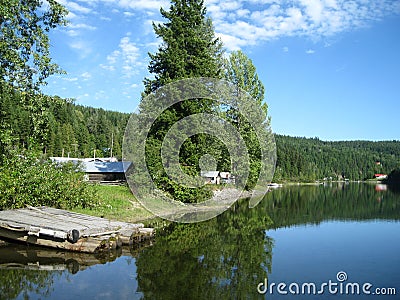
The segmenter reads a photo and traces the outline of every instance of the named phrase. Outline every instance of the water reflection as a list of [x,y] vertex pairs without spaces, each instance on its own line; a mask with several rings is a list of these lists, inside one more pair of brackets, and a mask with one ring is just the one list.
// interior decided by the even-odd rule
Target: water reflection
[[254,298],[261,297],[253,287],[267,275],[271,267],[273,241],[264,232],[271,224],[271,220],[265,212],[255,209],[249,210],[246,202],[236,203],[229,211],[217,218],[203,223],[186,225],[180,224],[172,224],[160,233],[154,246],[144,250],[138,258],[137,263],[139,288],[148,299],[232,299]]
[[[0,247],[0,299],[14,299],[18,298],[25,299],[33,296],[41,298],[73,299],[74,291],[76,296],[83,292],[83,295],[88,295],[90,291],[80,290],[73,284],[75,277],[71,277],[81,272],[87,272],[92,278],[96,277],[93,271],[96,266],[105,265],[116,262],[120,258],[125,258],[128,263],[141,252],[143,248],[149,246],[149,244],[143,244],[129,248],[121,248],[111,251],[94,254],[80,253],[61,251],[46,248],[16,244],[5,244]],[[64,282],[63,286],[69,286],[74,289],[69,292],[62,291],[58,286],[60,282]],[[99,283],[104,286],[104,281]]]
[[71,254],[32,248],[0,248],[0,293],[5,299],[22,298],[34,295],[43,298],[71,299],[78,298],[158,299],[256,299],[265,297],[257,292],[256,286],[266,278],[277,281],[305,278],[327,280],[342,267],[351,272],[352,279],[358,278],[378,282],[388,273],[394,281],[399,280],[398,269],[400,262],[396,255],[400,250],[399,235],[400,195],[390,191],[376,191],[375,185],[357,184],[333,184],[329,186],[297,186],[281,188],[270,193],[254,208],[249,208],[248,199],[235,203],[232,208],[218,217],[203,223],[191,224],[171,224],[157,234],[155,242],[152,246],[137,250],[128,249],[103,257]]
[[332,184],[328,186],[316,185],[318,186],[293,186],[289,188],[282,188],[266,195],[265,199],[260,204],[261,209],[267,212],[272,219],[274,228],[299,224],[318,224],[325,220],[369,220],[373,219],[390,220],[400,220],[400,195],[390,191],[384,192],[374,190],[376,185],[364,184],[344,184]]
[[[382,202],[383,196],[375,191],[374,186],[359,184],[335,184],[330,186],[296,186],[276,190],[265,197],[255,209],[249,209],[247,201],[238,202],[227,212],[215,219],[200,224],[188,225],[172,224],[159,235],[156,244],[142,253],[137,260],[138,272],[138,279],[140,290],[148,299],[239,299],[248,298],[253,299],[261,297],[254,288],[261,278],[268,278],[271,270],[274,241],[265,231],[270,229],[305,224],[318,224],[327,220],[354,220],[385,219],[398,220],[400,216],[400,200],[398,196],[388,192]],[[299,247],[307,248],[307,245],[298,244]],[[376,201],[379,194],[382,201]]]

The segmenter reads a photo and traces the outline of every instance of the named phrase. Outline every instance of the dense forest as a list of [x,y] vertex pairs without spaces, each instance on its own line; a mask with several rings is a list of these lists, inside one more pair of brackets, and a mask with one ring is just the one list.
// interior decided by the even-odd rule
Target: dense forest
[[39,150],[48,157],[52,156],[89,157],[96,155],[96,157],[104,157],[113,156],[121,158],[122,140],[124,131],[130,114],[109,111],[99,108],[86,107],[79,105],[75,105],[72,100],[66,100],[56,97],[44,96],[45,100],[39,113],[41,121],[39,134],[34,132],[38,131],[34,116],[35,112],[30,111],[28,107],[24,103],[24,95],[15,91],[11,94],[7,90],[0,95],[0,103],[3,126],[9,131],[14,142],[14,146],[22,149]]
[[[92,157],[96,148],[96,157],[111,155],[111,145],[113,145],[113,151],[112,155],[120,159],[122,151],[122,140],[129,114],[104,110],[100,108],[85,107],[80,105],[76,105],[70,100],[65,100],[58,97],[47,97],[45,115],[47,122],[42,125],[43,135],[39,137],[40,142],[31,140],[35,131],[33,118],[28,110],[22,105],[21,94],[15,92],[11,97],[10,94],[1,95],[1,113],[3,120],[7,120],[8,128],[13,134],[16,141],[15,145],[22,148],[37,147],[47,156],[55,156]],[[335,180],[339,179],[362,180],[373,178],[374,174],[379,173],[388,174],[393,170],[400,167],[400,141],[338,141],[332,142],[322,141],[317,138],[304,138],[275,135],[278,157],[274,181],[311,181],[320,180],[325,178]]]
[[274,180],[279,181],[312,181],[324,179],[341,180],[345,179],[354,180],[361,180],[372,179],[375,174],[388,174],[400,165],[400,141],[381,141],[377,142],[369,141],[322,141],[317,138],[304,138],[276,135],[277,155],[278,157]]

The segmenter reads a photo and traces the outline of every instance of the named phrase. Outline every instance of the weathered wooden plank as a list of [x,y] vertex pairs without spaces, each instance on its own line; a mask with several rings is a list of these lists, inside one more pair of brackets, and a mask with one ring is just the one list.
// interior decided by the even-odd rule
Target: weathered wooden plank
[[4,211],[0,212],[0,224],[6,224],[16,228],[20,227],[29,230],[33,223],[36,227],[47,228],[67,232],[74,229],[79,230],[82,236],[89,236],[92,234],[97,234],[106,230],[115,231],[122,228],[139,228],[143,227],[143,224],[135,224],[113,221],[97,217],[86,218],[85,215],[67,212],[60,210],[46,208],[46,210],[40,211],[28,209]]
[[133,238],[141,240],[140,235],[147,236],[153,236],[153,230],[144,228],[143,224],[134,224],[110,220],[67,211],[63,210],[45,207],[30,207],[23,209],[0,211],[0,237],[38,245],[82,252],[94,252],[104,249],[108,250],[120,247],[124,244],[130,244]]

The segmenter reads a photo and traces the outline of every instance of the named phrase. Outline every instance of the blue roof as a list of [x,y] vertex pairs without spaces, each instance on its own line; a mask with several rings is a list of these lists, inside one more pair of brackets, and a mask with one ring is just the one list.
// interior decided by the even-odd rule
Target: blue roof
[[128,169],[132,164],[131,162],[108,162],[92,161],[90,162],[83,162],[81,163],[82,169],[85,173],[123,173],[127,171]]

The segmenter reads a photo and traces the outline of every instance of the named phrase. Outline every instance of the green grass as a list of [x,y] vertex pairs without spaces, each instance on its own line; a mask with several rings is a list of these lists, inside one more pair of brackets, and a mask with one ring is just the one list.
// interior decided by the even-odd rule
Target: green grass
[[90,208],[74,208],[72,211],[89,215],[102,217],[114,220],[128,222],[138,222],[150,219],[154,216],[144,208],[135,198],[127,186],[100,186],[102,185],[96,187],[98,192],[99,200],[98,198],[99,203],[96,207]]

